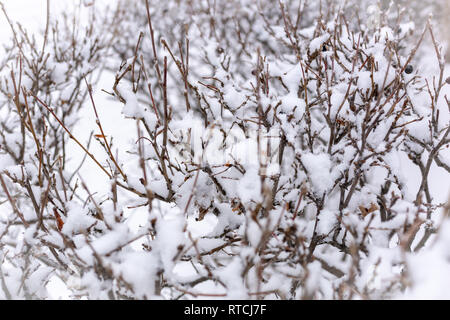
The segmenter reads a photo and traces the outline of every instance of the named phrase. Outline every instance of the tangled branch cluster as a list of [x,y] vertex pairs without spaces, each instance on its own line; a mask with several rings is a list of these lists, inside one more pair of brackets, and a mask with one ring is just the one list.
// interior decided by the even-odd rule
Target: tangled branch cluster
[[[444,54],[429,20],[417,33],[399,6],[390,6],[384,10],[374,5],[366,13],[353,10],[353,1],[277,1],[172,1],[156,3],[148,1],[121,1],[101,15],[95,6],[81,8],[88,12],[86,22],[76,16],[48,22],[43,39],[36,40],[22,28],[10,21],[4,10],[14,36],[6,58],[0,62],[1,77],[0,141],[1,145],[0,298],[47,298],[47,282],[54,276],[62,280],[74,298],[127,299],[218,297],[246,299],[367,299],[394,298],[421,288],[419,265],[431,255],[449,269],[444,231],[450,227],[444,218],[448,209],[433,200],[429,176],[432,164],[450,172],[449,164],[442,151],[450,142],[448,86],[444,77]],[[93,86],[104,71],[116,74],[113,83],[104,91],[131,121],[130,136],[137,134],[137,140],[125,146],[128,158],[120,158],[102,124]],[[82,108],[91,108],[97,124],[95,142],[103,148],[104,154],[91,153],[89,144],[72,133],[80,122],[77,112]],[[416,68],[417,52],[428,38],[438,65],[438,75],[430,80]],[[96,171],[89,173],[107,179],[103,189],[93,191],[79,172],[86,160],[96,164]],[[412,191],[403,167],[405,160],[418,167],[420,186]],[[71,139],[85,159],[78,167],[70,164],[67,144]],[[145,214],[145,222],[135,229],[127,222],[136,211]],[[121,60],[119,70],[112,67]]]

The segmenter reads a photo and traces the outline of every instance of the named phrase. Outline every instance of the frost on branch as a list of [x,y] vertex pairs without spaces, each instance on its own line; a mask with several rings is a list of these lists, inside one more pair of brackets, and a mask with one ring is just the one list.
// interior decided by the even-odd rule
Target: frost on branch
[[[417,26],[405,19],[402,6],[384,6],[366,0],[368,10],[355,13],[353,1],[342,7],[332,0],[326,9],[315,2],[234,0],[217,2],[213,8],[208,1],[121,2],[102,17],[93,6],[87,28],[74,25],[88,36],[70,44],[70,27],[55,23],[37,43],[11,22],[14,38],[10,55],[3,63],[1,88],[2,113],[0,194],[4,213],[0,224],[1,292],[5,298],[45,298],[47,282],[54,276],[63,281],[73,298],[112,299],[188,299],[198,297],[223,297],[237,299],[369,299],[411,297],[448,297],[436,288],[424,295],[422,288],[435,288],[439,282],[425,271],[431,257],[448,269],[445,231],[448,227],[445,208],[434,199],[429,174],[432,165],[442,168],[448,178],[449,162],[443,151],[450,143],[448,88],[444,76],[443,52],[431,20]],[[95,91],[91,85],[102,71],[112,76],[110,87],[103,90],[130,125],[128,144],[115,145],[103,128]],[[80,153],[96,167],[89,175],[106,178],[104,186],[93,188],[79,173],[81,167],[67,166],[66,143],[72,139]],[[76,111],[87,107],[95,118],[96,142],[104,152],[90,152],[90,141],[81,141],[71,132],[80,123]],[[431,76],[419,68],[423,45],[434,51],[437,74]],[[132,223],[134,216],[144,217],[137,226]],[[419,186],[410,185],[412,171]],[[126,150],[126,157],[119,157],[118,149]],[[405,162],[416,170],[406,171]]]

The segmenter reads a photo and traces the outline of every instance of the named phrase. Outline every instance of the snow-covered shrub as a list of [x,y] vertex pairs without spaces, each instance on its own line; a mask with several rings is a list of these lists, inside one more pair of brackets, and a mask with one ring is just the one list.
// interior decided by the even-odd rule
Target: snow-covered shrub
[[[56,231],[47,224],[77,206],[72,200],[76,195],[76,186],[73,182],[77,171],[71,168],[66,172],[66,162],[72,155],[66,153],[70,132],[79,119],[77,114],[87,97],[86,80],[98,77],[99,66],[107,56],[107,52],[115,34],[109,16],[102,16],[94,10],[82,9],[89,12],[89,23],[82,23],[78,14],[63,14],[58,20],[52,19],[48,6],[47,11],[47,20],[43,34],[30,34],[22,25],[11,20],[2,3],[2,28],[11,32],[11,42],[6,44],[0,62],[0,169],[2,208],[0,218],[1,241],[0,250],[2,291],[0,298],[44,298],[48,296],[45,287],[49,279],[56,270],[68,271],[67,260],[59,255],[52,243]],[[50,259],[56,259],[57,265]]]
[[[4,101],[2,112],[2,209],[8,213],[0,218],[2,295],[7,298],[45,298],[45,285],[52,274],[63,280],[74,297],[102,298],[178,298],[207,297],[289,299],[371,299],[416,296],[427,279],[419,265],[429,257],[439,256],[446,267],[445,233],[436,237],[437,244],[427,247],[428,239],[437,232],[444,215],[430,190],[429,174],[432,163],[450,171],[441,150],[449,145],[449,102],[442,92],[446,89],[443,55],[429,22],[417,31],[400,13],[367,0],[368,10],[355,11],[354,1],[272,1],[268,0],[194,1],[123,1],[100,22],[93,18],[82,43],[68,42],[73,34],[55,28],[55,34],[64,38],[46,36],[42,48],[27,40],[15,40],[16,63],[4,62],[8,68],[1,85]],[[121,105],[123,117],[135,120],[129,132],[137,132],[137,139],[125,147],[129,155],[126,161],[118,157],[102,126],[88,75],[104,70],[116,72],[111,88],[105,88],[112,100]],[[88,160],[98,164],[92,175],[107,175],[108,183],[102,190],[92,190],[77,174],[79,168],[67,168],[64,143],[74,139]],[[96,136],[109,160],[104,162],[72,134],[78,108],[93,108],[99,132]],[[431,35],[440,74],[431,81],[416,68],[416,53],[425,35]],[[411,190],[403,162],[412,161],[418,168],[419,189]],[[133,229],[126,221],[135,211],[145,215],[145,223]],[[25,66],[26,58],[45,67]],[[49,70],[33,78],[34,70]],[[121,62],[117,71],[111,61]]]

